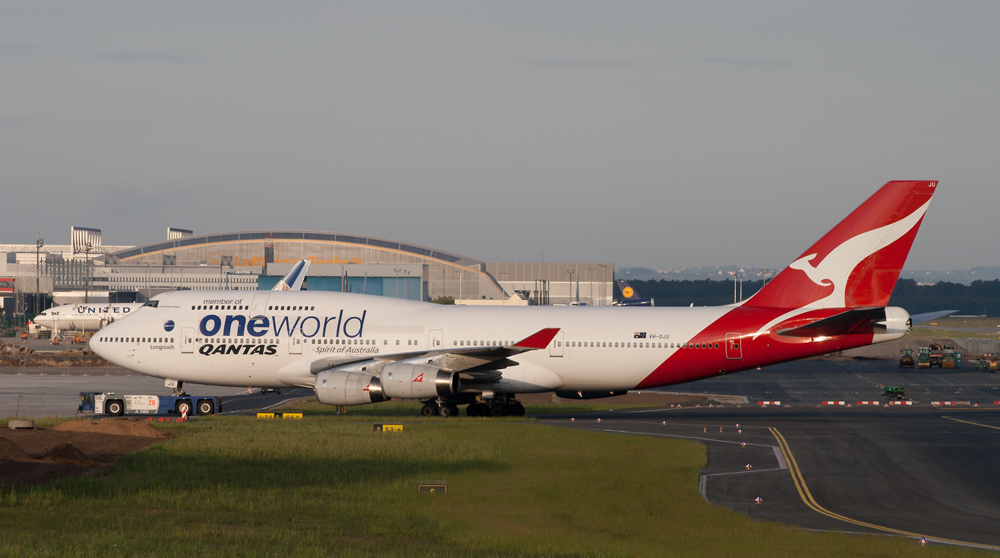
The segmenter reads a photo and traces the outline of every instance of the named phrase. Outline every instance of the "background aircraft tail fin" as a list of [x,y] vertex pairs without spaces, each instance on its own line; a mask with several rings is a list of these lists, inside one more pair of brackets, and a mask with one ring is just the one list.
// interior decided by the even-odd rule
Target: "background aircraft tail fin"
[[760,291],[743,304],[747,306],[793,308],[881,307],[887,305],[888,301],[937,185],[937,181],[893,181],[885,185],[786,268]]
[[622,294],[624,300],[629,300],[635,298],[640,298],[640,297],[625,279],[617,279],[616,282]]
[[309,260],[299,260],[289,271],[272,289],[276,291],[296,291],[300,290],[302,284],[309,266]]

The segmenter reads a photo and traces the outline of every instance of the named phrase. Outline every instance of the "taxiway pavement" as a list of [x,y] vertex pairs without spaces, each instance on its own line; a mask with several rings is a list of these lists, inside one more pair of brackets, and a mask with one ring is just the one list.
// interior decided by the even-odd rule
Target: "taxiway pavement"
[[[613,433],[693,439],[706,445],[709,463],[702,471],[701,489],[708,500],[752,517],[814,529],[897,534],[1000,550],[1000,409],[998,393],[1000,375],[973,370],[900,370],[894,361],[836,361],[816,360],[776,365],[763,370],[689,384],[708,393],[742,394],[752,402],[741,407],[733,405],[627,410],[575,416],[539,417],[550,425]],[[878,400],[883,385],[903,385],[919,402],[913,406],[857,406],[857,400]],[[970,401],[961,407],[933,407],[931,401]],[[819,406],[820,401],[843,400],[852,406]],[[755,402],[781,400],[781,406],[760,407]]]

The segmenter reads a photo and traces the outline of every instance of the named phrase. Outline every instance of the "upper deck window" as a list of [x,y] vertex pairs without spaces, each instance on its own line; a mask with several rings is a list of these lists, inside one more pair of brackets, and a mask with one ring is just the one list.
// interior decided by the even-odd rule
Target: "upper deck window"
[[158,305],[158,300],[150,300],[143,304],[143,307],[147,307],[156,308]]

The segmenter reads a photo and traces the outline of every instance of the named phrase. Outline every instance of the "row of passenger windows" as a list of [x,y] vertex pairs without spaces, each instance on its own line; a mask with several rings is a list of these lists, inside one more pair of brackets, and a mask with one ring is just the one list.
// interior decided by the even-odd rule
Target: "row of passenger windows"
[[[310,344],[319,345],[344,345],[348,344],[359,345],[373,345],[377,344],[377,340],[361,339],[312,339]],[[418,340],[408,339],[406,344],[409,346],[414,346],[418,344]],[[389,345],[389,340],[384,338],[383,345]],[[397,339],[395,341],[395,345],[401,345],[401,340]],[[440,345],[440,341],[436,341],[436,345]]]
[[[652,342],[566,342],[566,347],[595,347],[628,348],[676,348],[681,349],[685,348],[694,349],[719,349],[719,343],[674,343]],[[557,346],[562,346],[562,342],[557,342]]]
[[223,343],[259,344],[265,345],[270,344],[276,344],[280,342],[280,339],[261,339],[250,337],[252,338],[195,338],[195,342],[202,343],[218,344]]
[[[719,343],[686,343],[638,342],[582,342],[574,341],[565,343],[566,347],[582,348],[586,347],[595,348],[666,348],[719,349]],[[261,339],[251,338],[236,340],[228,338],[196,338],[195,342],[218,343],[234,343],[267,344],[278,343],[280,339]],[[312,339],[310,344],[329,345],[372,345],[377,344],[377,340],[361,339]],[[100,337],[100,342],[170,342],[174,342],[174,338],[121,337]],[[508,346],[512,343],[506,341],[460,340],[453,340],[453,346]],[[418,340],[408,339],[407,346],[413,346],[418,345]],[[384,339],[382,345],[388,345],[390,340]],[[401,340],[397,339],[394,345],[401,345]],[[557,346],[563,346],[563,342],[557,342]],[[435,341],[436,345],[440,346],[440,341]]]
[[[581,348],[585,347],[622,348],[681,348],[704,349],[719,348],[719,343],[690,343],[686,344],[680,343],[646,342],[583,342],[574,341],[565,343],[565,347],[577,347]],[[505,341],[501,342],[493,341],[474,341],[453,340],[453,346],[507,346],[512,343]],[[556,341],[556,346],[562,347],[564,342]]]
[[[162,277],[152,279],[153,281],[164,282],[203,283],[210,283],[220,285],[224,285],[227,280],[222,278],[203,278],[181,277],[175,277],[167,279]],[[112,275],[106,278],[107,281],[114,282],[145,282],[149,279],[145,277],[118,276]],[[228,279],[228,283],[249,283],[256,282],[257,278],[246,278],[232,277]]]
[[[199,305],[195,306],[192,306],[192,310],[248,310],[250,307],[243,305]],[[315,306],[286,306],[269,306],[267,310],[290,311],[311,311],[315,310]]]
[[139,342],[143,343],[148,342],[157,343],[174,342],[174,338],[158,338],[136,337],[100,337],[98,341],[105,342]]

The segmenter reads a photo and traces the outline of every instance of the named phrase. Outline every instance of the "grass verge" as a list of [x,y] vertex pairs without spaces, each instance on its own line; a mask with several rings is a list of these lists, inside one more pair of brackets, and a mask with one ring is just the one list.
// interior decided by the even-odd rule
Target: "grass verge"
[[[890,537],[805,532],[754,520],[704,501],[697,492],[698,474],[706,459],[704,447],[693,442],[612,435],[551,428],[530,421],[463,419],[406,422],[403,433],[375,434],[369,422],[322,417],[296,421],[263,421],[229,416],[167,427],[186,434],[125,457],[104,477],[62,480],[40,487],[0,492],[0,555],[11,556],[290,556],[780,556],[908,556],[917,550],[926,555],[981,555],[963,548],[917,548],[914,541]],[[448,495],[417,494],[419,481],[447,481]]]
[[945,338],[980,339],[998,339],[997,333],[977,332],[955,331],[942,329],[918,327],[914,327],[911,331],[911,335],[923,337]]

